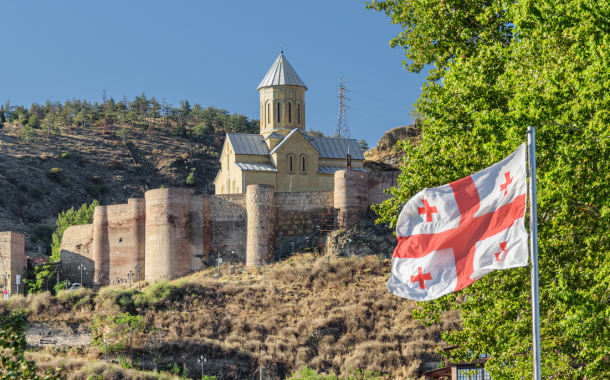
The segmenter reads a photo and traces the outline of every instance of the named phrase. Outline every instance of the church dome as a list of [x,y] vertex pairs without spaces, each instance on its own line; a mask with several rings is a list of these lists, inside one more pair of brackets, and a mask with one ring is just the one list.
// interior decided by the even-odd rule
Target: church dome
[[262,81],[257,88],[257,91],[264,87],[281,85],[294,86],[299,86],[307,89],[307,87],[287,60],[281,50],[280,54]]

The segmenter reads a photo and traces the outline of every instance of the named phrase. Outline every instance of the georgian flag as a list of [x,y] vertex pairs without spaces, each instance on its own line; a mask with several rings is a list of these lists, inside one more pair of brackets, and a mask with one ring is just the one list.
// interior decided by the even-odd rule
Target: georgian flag
[[393,255],[391,275],[386,285],[391,293],[401,297],[420,301],[431,300],[464,288],[493,270],[526,266],[528,262],[528,237],[524,225],[527,186],[525,165],[526,147],[524,143],[507,158],[477,173],[449,184],[419,192],[405,204],[399,216],[396,229],[398,243]]

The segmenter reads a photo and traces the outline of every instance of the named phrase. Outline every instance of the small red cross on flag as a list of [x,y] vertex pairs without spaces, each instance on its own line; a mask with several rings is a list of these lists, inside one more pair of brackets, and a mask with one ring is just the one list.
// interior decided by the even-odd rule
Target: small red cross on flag
[[524,144],[506,159],[470,176],[436,188],[426,189],[417,194],[405,204],[399,217],[396,228],[398,243],[393,255],[391,275],[386,285],[391,293],[402,297],[421,301],[434,299],[466,287],[493,270],[526,266],[528,262],[528,237],[524,225],[527,186],[526,181],[525,158],[526,149]]

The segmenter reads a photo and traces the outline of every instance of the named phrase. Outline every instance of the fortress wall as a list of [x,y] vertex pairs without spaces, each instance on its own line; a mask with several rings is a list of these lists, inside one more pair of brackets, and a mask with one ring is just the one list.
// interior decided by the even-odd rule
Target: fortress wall
[[192,197],[191,202],[191,269],[194,271],[204,269],[204,262],[207,262],[211,249],[211,234],[210,195],[197,195]]
[[191,239],[191,201],[194,190],[182,188],[163,188],[146,192],[146,220],[145,277],[149,280],[167,279],[184,275],[190,272],[192,263],[191,258],[192,254]]
[[91,252],[95,267],[94,276],[94,281],[103,285],[109,283],[109,264],[110,266],[109,255],[108,228],[108,223],[107,206],[99,206],[94,209],[93,224],[93,241],[91,247]]
[[368,191],[368,205],[383,203],[382,202],[391,197],[391,195],[383,192],[386,189],[397,186],[397,182],[398,178],[401,173],[400,171],[393,171],[389,172],[372,172],[368,173],[368,179],[367,183]]
[[[15,283],[16,275],[21,275],[21,285],[19,285],[20,293],[23,291],[23,276],[26,271],[27,263],[27,259],[24,252],[25,244],[25,237],[23,234],[12,232],[0,232],[0,248],[2,275],[5,271],[11,276],[6,282],[10,293],[12,294],[17,292],[17,286]],[[4,280],[0,280],[0,286],[3,291],[4,289]]]
[[246,194],[238,194],[216,195],[209,196],[210,221],[208,227],[211,232],[209,241],[211,252],[207,259],[209,264],[214,265],[219,252],[224,261],[246,261],[247,214],[246,203]]
[[107,210],[108,224],[109,278],[112,283],[121,282],[129,282],[128,274],[131,270],[135,274],[137,264],[144,268],[145,250],[145,199],[135,199],[133,198],[128,200],[128,204],[106,206]]
[[246,266],[253,266],[267,262],[271,262],[275,256],[275,221],[274,198],[275,188],[271,185],[248,185],[246,193],[247,219],[247,253]]
[[344,229],[348,229],[354,226],[364,214],[368,208],[369,203],[368,198],[368,173],[352,170],[340,170],[335,173],[334,202],[335,209],[338,210],[337,221],[339,228]]
[[333,192],[292,192],[288,193],[275,193],[274,198],[274,203],[276,223],[275,233],[278,238],[285,236],[311,234],[316,231],[321,222],[322,214],[332,213],[334,206],[334,197]]
[[60,280],[67,279],[72,283],[76,282],[81,283],[81,273],[79,267],[80,265],[84,266],[82,281],[85,286],[89,287],[93,286],[95,265],[92,254],[93,234],[93,224],[88,224],[84,225],[77,225],[68,227],[64,232],[60,248],[60,256],[62,272]]

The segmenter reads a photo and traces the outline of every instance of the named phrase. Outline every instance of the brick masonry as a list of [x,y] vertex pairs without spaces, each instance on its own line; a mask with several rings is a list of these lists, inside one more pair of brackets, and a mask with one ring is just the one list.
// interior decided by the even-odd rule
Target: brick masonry
[[[88,268],[95,268],[95,272],[87,270],[88,276],[84,278],[85,286],[97,282],[101,273],[102,283],[128,281],[127,274],[139,264],[143,268],[142,277],[152,281],[177,277],[214,265],[219,255],[224,261],[246,262],[251,264],[262,259],[272,260],[278,248],[275,242],[303,238],[315,232],[323,214],[348,212],[341,227],[350,228],[371,204],[382,202],[390,196],[382,191],[396,185],[398,172],[365,173],[358,171],[338,171],[335,175],[335,192],[298,192],[276,193],[270,188],[255,184],[252,193],[240,194],[214,195],[193,195],[193,189],[159,189],[148,191],[143,199],[130,199],[127,205],[100,206],[95,209],[93,225],[73,226],[66,230],[62,244],[62,263],[73,282],[80,282],[80,272],[76,269],[81,262]],[[260,250],[264,247],[272,247],[269,252]]]
[[17,274],[21,276],[21,285],[19,285],[20,293],[23,288],[23,276],[27,268],[27,259],[24,252],[25,244],[25,238],[23,234],[12,232],[0,232],[0,288],[2,291],[6,289],[12,294],[17,292],[16,278]]

